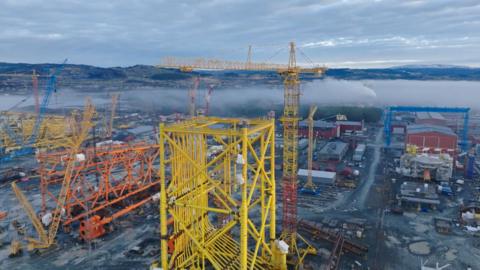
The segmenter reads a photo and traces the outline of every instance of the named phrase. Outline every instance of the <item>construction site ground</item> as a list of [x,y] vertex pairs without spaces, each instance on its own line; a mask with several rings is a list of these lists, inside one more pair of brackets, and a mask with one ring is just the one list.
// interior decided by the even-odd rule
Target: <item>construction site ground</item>
[[[22,256],[8,259],[9,251],[9,244],[11,240],[23,240],[24,236],[17,233],[11,224],[11,220],[17,220],[27,227],[26,235],[33,236],[37,234],[30,225],[27,217],[9,185],[3,185],[0,189],[0,203],[1,207],[9,206],[9,218],[0,222],[1,229],[0,238],[0,269],[134,269],[146,269],[159,253],[158,228],[158,206],[152,204],[144,206],[141,211],[137,211],[124,217],[113,224],[115,230],[104,237],[90,242],[82,242],[78,240],[78,233],[74,230],[69,234],[60,232],[58,236],[58,245],[48,250],[36,253],[27,252],[25,246]],[[38,190],[39,186],[38,179],[19,184],[35,209],[40,209],[41,199]]]
[[[348,239],[368,247],[368,252],[363,256],[357,256],[346,252],[342,257],[339,269],[419,269],[422,261],[429,260],[429,266],[439,261],[440,265],[451,264],[451,269],[465,269],[469,265],[474,266],[480,259],[480,240],[453,224],[452,233],[446,235],[440,234],[435,230],[434,219],[440,217],[451,219],[457,218],[460,203],[475,195],[465,191],[457,194],[453,197],[441,196],[442,205],[439,209],[419,212],[414,210],[405,211],[403,215],[396,215],[389,211],[392,205],[399,186],[405,179],[400,178],[394,173],[393,156],[383,149],[383,126],[368,126],[367,150],[362,165],[355,167],[361,172],[355,188],[337,187],[333,186],[323,187],[318,197],[299,193],[298,202],[299,219],[314,222],[333,232],[340,232]],[[27,228],[26,236],[36,235],[27,217],[14,195],[9,183],[0,185],[0,208],[8,210],[8,217],[0,221],[0,269],[147,269],[153,260],[158,259],[159,251],[159,233],[158,205],[150,204],[114,222],[114,231],[101,238],[88,243],[83,243],[77,240],[76,230],[69,234],[60,232],[58,236],[58,246],[42,253],[30,253],[25,251],[20,257],[8,258],[10,241],[15,240],[24,240],[24,235],[17,234],[11,223],[15,219]],[[305,269],[318,269],[328,261],[333,244],[325,241],[317,240],[311,242],[319,250],[318,255],[307,257]],[[39,179],[33,178],[19,184],[36,210],[40,208]],[[281,231],[281,185],[278,184],[277,204],[278,222],[278,231]],[[36,165],[29,158],[16,162],[15,166],[30,168]],[[300,233],[307,239],[311,239],[309,232],[299,229]],[[471,189],[478,187],[474,182],[465,184]],[[277,184],[281,181],[281,173],[277,171]],[[351,152],[346,157],[346,162],[351,159]],[[361,237],[357,237],[357,230],[362,231]],[[305,160],[300,160],[301,164],[305,165]],[[396,182],[392,183],[392,178],[396,178]]]

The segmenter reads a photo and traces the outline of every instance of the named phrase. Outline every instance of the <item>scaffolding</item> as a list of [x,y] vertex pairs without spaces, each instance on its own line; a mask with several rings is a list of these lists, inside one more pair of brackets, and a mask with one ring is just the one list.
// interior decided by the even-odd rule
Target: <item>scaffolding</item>
[[159,131],[160,163],[160,178],[161,184],[160,197],[161,249],[160,268],[165,269],[285,269],[285,255],[288,249],[282,249],[282,242],[276,240],[275,221],[275,173],[274,120],[249,120],[206,117],[198,117],[184,122],[166,126],[161,123]]

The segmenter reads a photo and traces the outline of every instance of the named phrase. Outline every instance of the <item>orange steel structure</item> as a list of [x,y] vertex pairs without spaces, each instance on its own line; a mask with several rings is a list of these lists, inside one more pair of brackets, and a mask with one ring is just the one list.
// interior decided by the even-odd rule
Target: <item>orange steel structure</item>
[[[137,144],[132,146],[128,145],[111,145],[85,149],[76,155],[75,165],[73,169],[71,184],[68,189],[62,222],[64,228],[67,232],[73,224],[78,222],[80,237],[85,240],[90,240],[105,234],[107,230],[105,225],[156,198],[159,191],[158,164],[158,145]],[[50,153],[42,153],[38,155],[41,193],[42,199],[42,212],[47,213],[57,205],[58,201],[57,194],[64,175],[69,156],[65,151]]]

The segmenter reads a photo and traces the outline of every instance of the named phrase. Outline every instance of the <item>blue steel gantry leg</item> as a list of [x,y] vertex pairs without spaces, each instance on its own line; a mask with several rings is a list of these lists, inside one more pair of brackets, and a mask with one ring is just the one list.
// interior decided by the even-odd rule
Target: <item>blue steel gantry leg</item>
[[390,146],[391,142],[391,121],[392,113],[391,108],[387,108],[386,111],[384,122],[384,123],[385,143],[387,147]]
[[469,120],[469,113],[468,111],[464,113],[463,133],[462,135],[461,148],[464,152],[468,151],[468,138]]

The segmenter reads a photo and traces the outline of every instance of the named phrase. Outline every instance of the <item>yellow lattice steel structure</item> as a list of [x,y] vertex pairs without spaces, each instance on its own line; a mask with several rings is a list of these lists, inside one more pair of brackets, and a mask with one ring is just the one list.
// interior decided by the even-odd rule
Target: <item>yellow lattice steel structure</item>
[[166,126],[162,124],[159,129],[161,194],[160,202],[161,246],[160,268],[168,269],[285,269],[285,255],[280,251],[275,231],[276,208],[275,201],[275,173],[274,120],[249,120],[206,117],[198,117],[184,122]]
[[[37,139],[32,146],[36,148],[48,149],[52,149],[60,147],[66,147],[67,142],[66,138],[72,135],[69,124],[71,117],[67,117],[56,115],[46,115],[41,124],[38,133]],[[9,126],[16,138],[10,138],[11,134],[9,134],[3,129],[0,130],[0,145],[6,148],[7,151],[17,149],[24,146],[16,144],[18,139],[21,142],[27,142],[32,135],[37,115],[32,113],[4,112],[1,116],[3,119]]]

